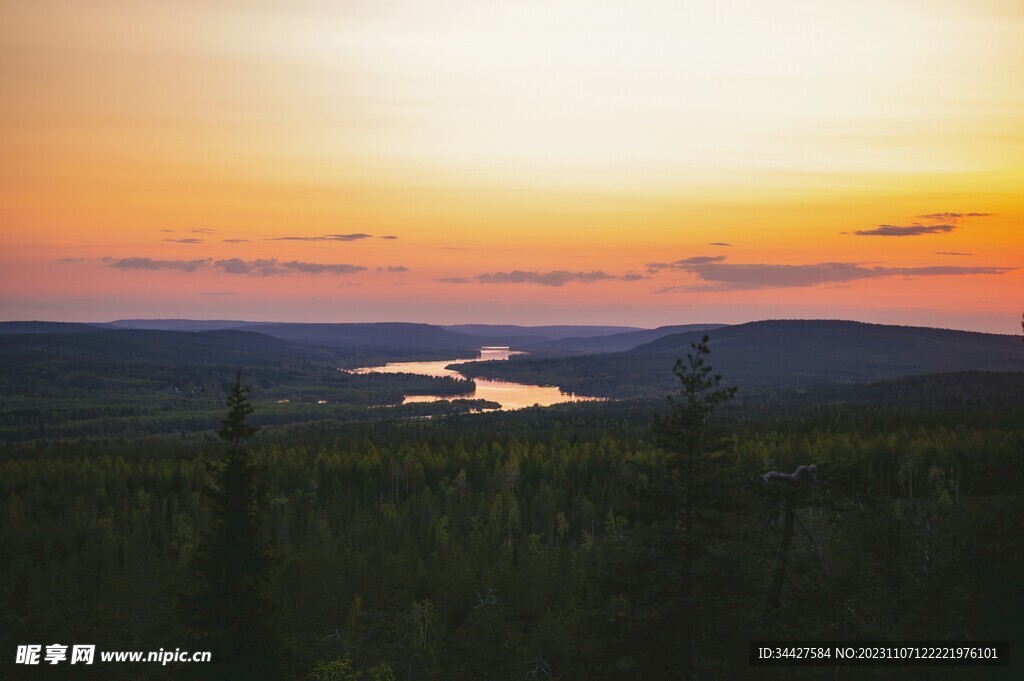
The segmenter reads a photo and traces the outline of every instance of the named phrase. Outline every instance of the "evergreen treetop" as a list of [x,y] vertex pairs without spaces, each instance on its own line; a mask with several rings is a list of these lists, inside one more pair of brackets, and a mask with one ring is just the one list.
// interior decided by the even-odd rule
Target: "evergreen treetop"
[[217,435],[228,443],[229,452],[234,452],[241,448],[244,442],[249,439],[258,431],[258,427],[248,424],[246,419],[255,411],[248,398],[249,388],[241,385],[241,370],[236,374],[236,380],[226,401],[228,410],[223,420]]

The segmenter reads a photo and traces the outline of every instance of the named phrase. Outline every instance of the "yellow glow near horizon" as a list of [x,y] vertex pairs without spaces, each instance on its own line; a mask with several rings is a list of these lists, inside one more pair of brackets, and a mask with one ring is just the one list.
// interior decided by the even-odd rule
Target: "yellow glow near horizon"
[[[1024,264],[1024,51],[1024,5],[1014,0],[818,0],[671,2],[400,0],[389,2],[159,2],[41,0],[3,5],[0,33],[0,225],[2,233],[0,317],[56,316],[98,319],[174,299],[185,316],[245,315],[260,296],[281,301],[276,310],[324,320],[371,314],[439,321],[470,321],[491,302],[520,321],[540,320],[572,305],[582,321],[650,323],[728,306],[733,317],[829,313],[867,317],[890,304],[879,300],[880,281],[853,281],[848,288],[771,288],[737,292],[657,294],[667,286],[694,282],[678,272],[647,281],[612,280],[543,288],[522,284],[474,288],[437,282],[503,270],[642,273],[647,262],[720,254],[737,264],[885,263],[889,267],[964,265],[1010,268]],[[1019,306],[1023,275],[934,276],[901,285],[901,309],[971,328],[977,314],[1003,315]],[[331,282],[320,306],[288,304],[322,281],[238,279],[208,267],[196,273],[112,271],[100,258],[262,258],[359,265],[363,273]],[[841,235],[884,223],[909,225],[923,214],[948,211],[993,213],[938,235],[882,239]],[[268,241],[277,237],[360,232],[401,237],[344,244]],[[163,240],[202,227],[218,231],[198,246]],[[408,269],[392,277],[368,274],[398,264]],[[412,299],[410,288],[435,302],[427,309]],[[734,244],[727,253],[707,246],[722,241]],[[980,325],[1011,331],[1011,321]]]

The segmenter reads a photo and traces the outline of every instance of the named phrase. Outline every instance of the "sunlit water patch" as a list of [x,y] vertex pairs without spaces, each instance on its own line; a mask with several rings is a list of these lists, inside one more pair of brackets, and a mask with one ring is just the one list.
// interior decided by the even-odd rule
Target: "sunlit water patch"
[[[428,402],[456,399],[471,399],[491,401],[500,404],[502,409],[511,410],[535,406],[548,406],[559,403],[600,400],[604,399],[578,395],[563,391],[555,386],[544,386],[481,378],[475,378],[475,391],[454,395],[413,395],[405,397],[403,403]],[[434,361],[395,362],[379,366],[354,369],[347,371],[358,374],[375,373],[405,373],[436,377],[445,377],[466,380],[466,375],[446,368],[450,364],[495,360],[506,360],[513,355],[525,353],[512,351],[507,347],[482,347],[476,359],[454,359]]]

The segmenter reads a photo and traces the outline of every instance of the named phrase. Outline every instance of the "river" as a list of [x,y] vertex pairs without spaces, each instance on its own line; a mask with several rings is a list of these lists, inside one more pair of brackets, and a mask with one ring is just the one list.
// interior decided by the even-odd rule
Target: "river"
[[[500,404],[502,409],[512,410],[535,406],[549,406],[558,403],[599,400],[604,399],[583,396],[567,393],[555,386],[544,386],[481,378],[475,378],[475,391],[457,395],[413,395],[405,397],[403,403],[428,402],[456,399],[475,399],[491,401]],[[482,347],[477,359],[454,359],[434,361],[395,362],[379,366],[354,369],[350,373],[407,373],[438,377],[448,377],[465,380],[467,376],[446,368],[450,364],[495,360],[507,360],[513,355],[525,353],[512,351],[507,347]]]

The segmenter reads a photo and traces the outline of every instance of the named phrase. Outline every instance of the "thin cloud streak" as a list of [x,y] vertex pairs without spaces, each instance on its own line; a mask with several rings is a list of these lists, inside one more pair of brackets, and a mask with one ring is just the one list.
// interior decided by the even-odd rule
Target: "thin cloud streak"
[[[133,257],[117,259],[108,256],[99,260],[112,268],[126,270],[146,270],[150,271],[169,270],[188,272],[195,272],[202,269],[211,269],[217,273],[266,277],[296,274],[329,275],[346,275],[366,271],[367,267],[343,263],[314,263],[294,260],[290,261],[280,261],[276,258],[245,260],[238,258],[215,260],[210,258],[187,260],[176,260],[154,259],[146,257]],[[401,269],[381,268],[386,271],[406,271]]]
[[852,233],[857,236],[909,237],[933,234],[946,233],[954,231],[958,226],[947,223],[946,224],[924,225],[908,225],[904,226],[883,224],[871,229],[861,230]]
[[665,287],[654,292],[663,293],[686,291],[708,292],[715,291],[735,291],[777,288],[796,288],[898,276],[909,277],[983,275],[1001,275],[1018,269],[1006,267],[981,267],[941,266],[907,267],[867,266],[857,263],[831,262],[812,264],[788,265],[749,263],[702,262],[689,264],[679,268],[697,277],[698,283]]
[[133,257],[117,259],[108,257],[100,260],[108,262],[111,268],[126,270],[145,270],[149,271],[170,270],[189,272],[194,272],[211,264],[211,259],[176,260],[154,259],[146,257]]
[[598,270],[588,272],[580,271],[556,270],[546,272],[515,270],[507,272],[502,271],[490,273],[481,273],[471,278],[463,277],[447,277],[436,279],[440,282],[455,284],[465,284],[474,282],[484,284],[528,284],[555,287],[560,287],[569,283],[591,283],[616,280],[625,281],[635,281],[646,277],[632,272],[621,276],[614,275]]
[[618,278],[602,271],[582,272],[574,272],[562,270],[544,272],[515,270],[510,272],[497,272],[480,274],[475,277],[479,283],[490,284],[535,284],[545,286],[559,287],[571,282],[578,282],[589,283]]
[[236,258],[215,261],[214,266],[220,271],[227,274],[259,276],[264,277],[286,275],[297,273],[310,274],[325,274],[344,275],[364,271],[366,267],[348,264],[326,264],[297,261],[282,262],[275,258],[253,260],[249,261]]
[[350,234],[331,234],[316,236],[287,236],[270,238],[264,240],[279,241],[293,241],[316,242],[328,241],[349,242],[375,238],[390,240],[398,239],[397,236],[391,235],[375,237],[375,235],[364,233],[352,233]]
[[941,212],[919,215],[917,217],[924,219],[939,221],[946,221],[955,222],[964,218],[975,217],[988,217],[995,214],[983,212],[972,212],[968,213],[952,212]]
[[724,261],[727,256],[696,256],[667,263],[661,262],[650,262],[645,265],[647,272],[652,274],[663,270],[685,270],[694,265],[700,265]]

